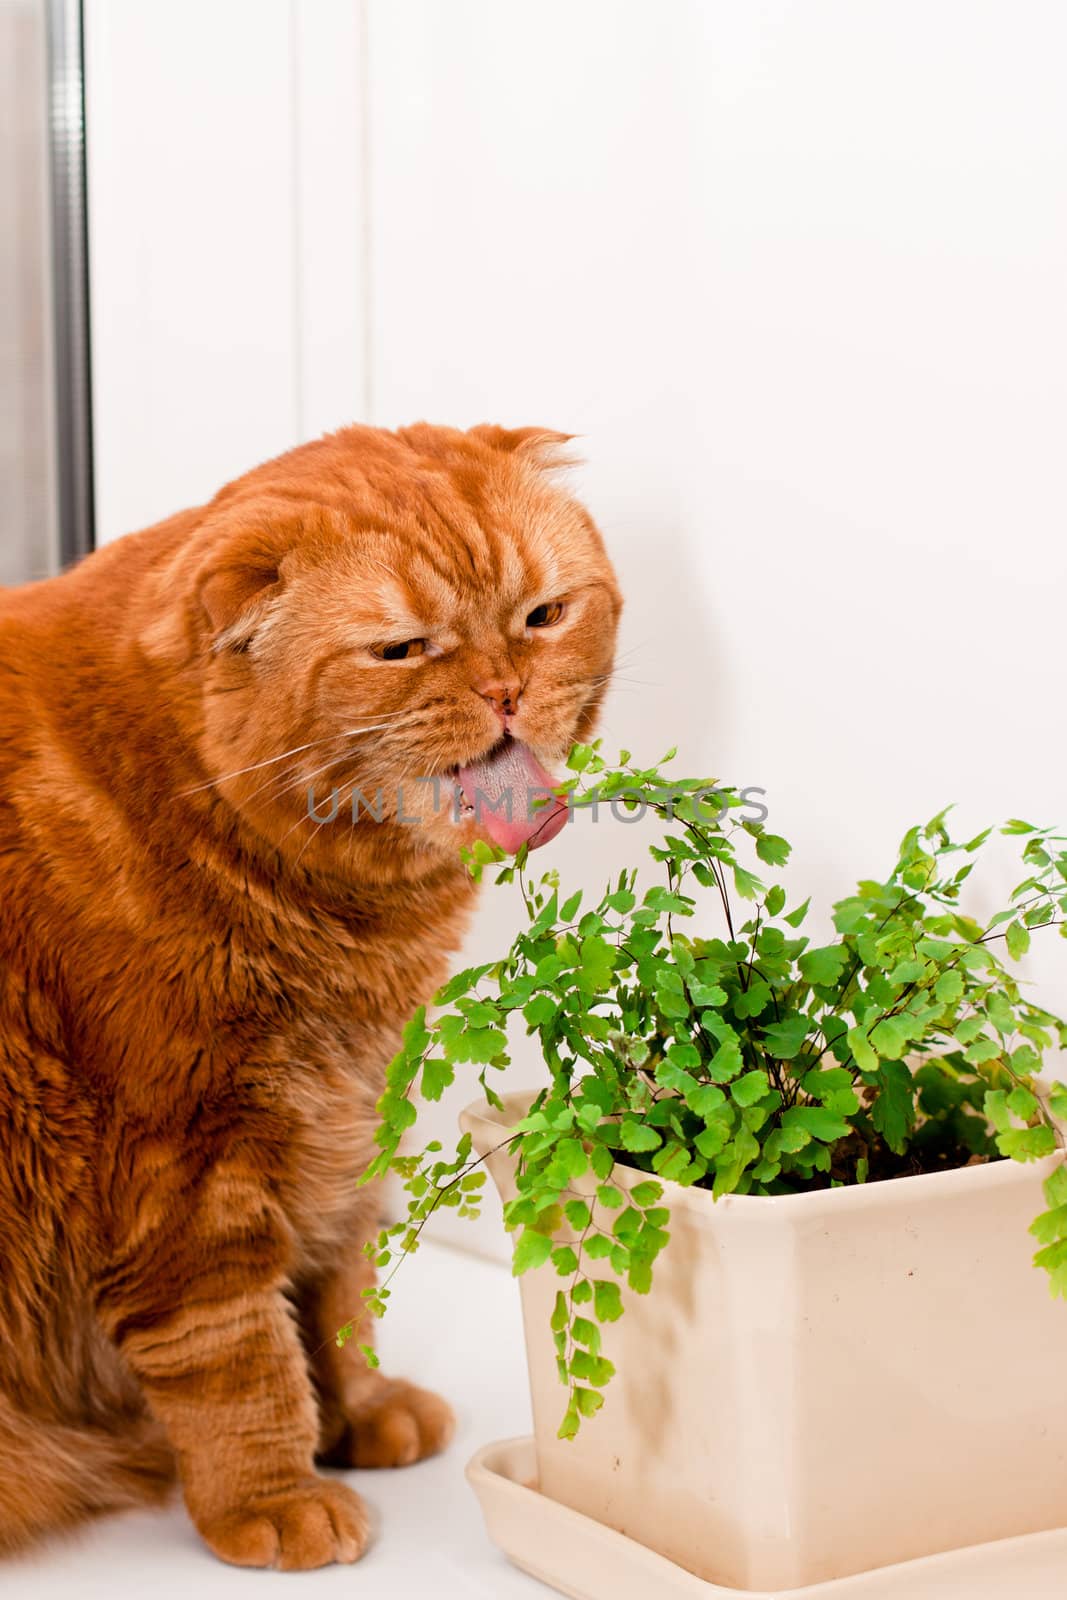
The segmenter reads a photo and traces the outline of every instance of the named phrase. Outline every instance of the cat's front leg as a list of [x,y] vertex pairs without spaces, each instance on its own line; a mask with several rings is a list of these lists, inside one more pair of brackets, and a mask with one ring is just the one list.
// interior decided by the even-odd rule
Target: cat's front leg
[[[393,1378],[369,1366],[359,1346],[374,1344],[374,1319],[364,1309],[362,1291],[374,1282],[374,1269],[361,1250],[372,1229],[357,1229],[345,1255],[332,1269],[307,1277],[297,1288],[296,1298],[309,1365],[319,1399],[320,1431],[317,1459],[327,1465],[371,1468],[406,1466],[443,1450],[454,1433],[454,1415],[443,1398],[406,1380]],[[353,1334],[340,1349],[336,1332],[353,1323]]]
[[208,1220],[214,1208],[203,1207],[180,1228],[160,1221],[115,1263],[101,1296],[101,1312],[176,1450],[185,1499],[192,1519],[207,1544],[223,1560],[239,1565],[300,1570],[359,1559],[369,1540],[364,1503],[347,1485],[317,1477],[313,1463],[319,1422],[303,1349],[284,1289],[289,1244],[285,1224],[265,1198],[258,1206],[232,1190],[213,1227]]

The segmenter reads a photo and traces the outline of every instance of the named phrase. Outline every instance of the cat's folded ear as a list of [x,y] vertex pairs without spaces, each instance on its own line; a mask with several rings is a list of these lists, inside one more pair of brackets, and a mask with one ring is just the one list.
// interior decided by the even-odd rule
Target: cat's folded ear
[[212,650],[217,653],[225,651],[239,653],[247,649],[257,629],[261,626],[282,589],[281,561],[284,553],[268,538],[253,534],[228,550],[205,569],[198,587],[198,596],[212,635]]
[[527,458],[536,466],[548,470],[565,468],[576,464],[576,458],[564,449],[576,436],[555,430],[535,426],[513,429],[486,423],[468,429],[468,436],[478,440],[495,450]]

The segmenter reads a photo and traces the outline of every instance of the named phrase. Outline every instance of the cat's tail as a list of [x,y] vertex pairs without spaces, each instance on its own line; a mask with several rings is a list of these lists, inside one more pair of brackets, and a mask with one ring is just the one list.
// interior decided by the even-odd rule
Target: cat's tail
[[62,1530],[102,1513],[163,1502],[175,1480],[175,1457],[158,1424],[147,1415],[129,1422],[123,1432],[40,1421],[19,1411],[0,1395],[0,1556],[9,1554],[49,1532]]

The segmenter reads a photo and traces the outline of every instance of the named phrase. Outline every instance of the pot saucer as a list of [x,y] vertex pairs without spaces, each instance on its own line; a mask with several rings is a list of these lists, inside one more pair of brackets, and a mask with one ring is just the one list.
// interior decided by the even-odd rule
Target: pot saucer
[[467,1475],[481,1505],[490,1537],[513,1563],[572,1600],[1062,1600],[1067,1591],[1067,1528],[947,1552],[813,1585],[771,1591],[728,1588],[701,1579],[623,1535],[541,1495],[536,1486],[536,1462],[533,1438],[527,1437],[491,1443],[478,1451],[468,1464]]

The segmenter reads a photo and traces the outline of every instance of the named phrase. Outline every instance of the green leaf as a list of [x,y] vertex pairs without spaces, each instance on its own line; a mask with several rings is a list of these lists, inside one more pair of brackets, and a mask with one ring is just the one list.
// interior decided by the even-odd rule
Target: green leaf
[[798,1125],[794,1125],[787,1127],[781,1127],[772,1131],[768,1136],[764,1145],[764,1151],[768,1159],[775,1161],[779,1160],[782,1154],[797,1153],[806,1147],[811,1141],[811,1135],[808,1130]]
[[994,990],[985,998],[986,1014],[998,1032],[1004,1036],[1009,1036],[1015,1031],[1016,1023],[1015,1015],[1009,1002],[1004,994],[998,990]]
[[532,1027],[538,1027],[552,1022],[558,1014],[559,1010],[558,1000],[545,993],[541,993],[534,996],[523,1008],[523,1015],[528,1024]]
[[780,866],[785,864],[791,852],[791,845],[779,835],[763,833],[756,838],[756,852],[760,860],[772,866]]
[[662,1142],[660,1134],[654,1129],[637,1121],[632,1117],[625,1117],[621,1123],[620,1132],[622,1148],[635,1153],[658,1149]]
[[551,1237],[526,1227],[516,1243],[513,1256],[512,1271],[513,1276],[518,1276],[529,1270],[534,1269],[544,1264],[550,1257],[553,1247]]
[[788,1109],[782,1115],[782,1130],[799,1128],[821,1142],[827,1143],[847,1137],[852,1131],[850,1125],[823,1107],[810,1105],[800,1105]]
[[644,905],[650,909],[662,913],[691,914],[693,902],[669,891],[662,886],[656,885],[645,892]]
[[1008,1097],[1007,1092],[1002,1089],[986,1091],[984,1098],[983,1108],[987,1118],[997,1132],[1007,1132],[1012,1126],[1010,1113],[1007,1105]]
[[1056,1139],[1054,1131],[1044,1123],[1031,1128],[1011,1129],[996,1136],[997,1146],[1002,1155],[1024,1163],[1053,1154],[1056,1149]]
[[810,896],[804,902],[793,911],[785,916],[784,920],[794,928],[798,928],[804,920],[810,906]]
[[604,1396],[595,1390],[577,1386],[574,1391],[575,1404],[582,1418],[589,1418],[594,1417],[604,1403]]
[[450,1059],[458,1062],[483,1063],[490,1064],[506,1050],[507,1041],[505,1033],[498,1028],[471,1028],[457,1041]]
[[752,900],[757,898],[764,888],[762,881],[755,875],[737,863],[731,864],[736,892],[743,899]]
[[946,1005],[955,1003],[962,997],[965,987],[963,975],[956,968],[941,973],[934,986],[934,993],[937,1000],[941,1003]]
[[594,746],[575,743],[566,759],[566,766],[572,771],[579,773],[587,769],[595,754]]
[[454,1082],[454,1071],[452,1065],[446,1061],[430,1058],[424,1062],[420,1086],[420,1091],[423,1098],[430,1101],[439,1101],[444,1090]]
[[840,976],[847,959],[847,951],[840,945],[830,945],[806,951],[799,957],[798,965],[802,976],[810,985],[823,987],[832,986]]
[[863,1027],[856,1026],[849,1029],[846,1036],[847,1042],[858,1067],[864,1072],[872,1072],[877,1069],[879,1058],[871,1044]]
[[1008,951],[1013,959],[1018,960],[1028,951],[1030,944],[1030,933],[1020,922],[1013,922],[1007,928],[1005,934],[1005,940]]
[[1045,1181],[1043,1187],[1045,1197],[1050,1207],[1067,1206],[1067,1163],[1061,1163],[1050,1175]]
[[859,1107],[859,1100],[855,1090],[852,1074],[843,1066],[819,1068],[808,1072],[802,1080],[802,1087],[805,1093],[839,1115],[847,1116],[853,1114]]
[[807,1039],[812,1027],[810,1020],[799,1012],[779,1021],[764,1026],[762,1031],[765,1048],[776,1058],[782,1060],[794,1059],[801,1051]]
[[769,1091],[770,1085],[766,1072],[757,1069],[746,1073],[732,1083],[730,1090],[731,1097],[735,1103],[743,1107],[751,1106]]
[[692,1071],[700,1066],[702,1058],[700,1052],[692,1043],[676,1041],[671,1043],[666,1052],[669,1060],[675,1065],[687,1071]]
[[605,1181],[611,1176],[615,1163],[615,1159],[610,1149],[599,1143],[593,1146],[590,1157],[591,1165],[594,1173],[598,1179]]
[[766,911],[770,917],[777,917],[782,910],[786,902],[785,890],[779,885],[773,885],[767,893],[765,904]]
[[688,1146],[677,1140],[671,1140],[653,1156],[652,1163],[653,1169],[665,1179],[678,1180],[689,1166],[691,1157]]
[[599,935],[590,935],[582,940],[580,951],[581,961],[579,979],[582,989],[590,993],[599,993],[609,984],[615,965],[615,950]]
[[560,1140],[556,1146],[555,1154],[570,1179],[583,1177],[589,1166],[589,1157],[581,1141],[573,1137],[568,1137]]
[[985,1024],[983,1017],[975,1015],[963,1019],[955,1025],[954,1035],[959,1044],[966,1045],[974,1041],[982,1032]]
[[650,1291],[652,1284],[652,1265],[650,1260],[644,1259],[639,1259],[631,1262],[627,1270],[627,1281],[631,1289],[640,1294],[646,1294]]
[[[420,1006],[405,1025],[402,1034],[403,1044],[405,1053],[410,1056],[421,1055],[430,1044],[430,1034],[426,1024],[426,1006]],[[469,974],[460,974],[461,979]]]
[[771,989],[763,978],[755,978],[734,997],[734,1015],[739,1018],[746,1018],[758,1016],[765,1010],[771,999]]
[[624,1314],[619,1285],[615,1282],[607,1280],[595,1280],[593,1284],[595,1315],[600,1322],[615,1322]]
[[690,1009],[689,1003],[682,993],[661,985],[656,991],[656,1001],[660,1011],[667,1018],[680,1020],[688,1017]]
[[896,1017],[888,1016],[879,1020],[869,1032],[868,1036],[871,1044],[880,1057],[889,1060],[898,1060],[906,1053],[908,1045],[908,1037],[902,1024]]
[[746,1168],[760,1158],[760,1147],[751,1131],[743,1127],[738,1130],[734,1140],[724,1150],[718,1160],[713,1187],[713,1197],[717,1198],[726,1193],[734,1192]]
[[965,1060],[972,1065],[981,1065],[989,1061],[999,1058],[1002,1052],[1002,1047],[996,1042],[984,1037],[977,1039],[967,1047],[964,1053]]
[[615,1369],[612,1363],[604,1357],[596,1355],[587,1350],[579,1349],[573,1353],[570,1363],[570,1373],[574,1377],[600,1387],[604,1386],[614,1374]]
[[1067,1237],[1067,1203],[1039,1215],[1030,1226],[1029,1232],[1042,1244],[1046,1245]]
[[706,1120],[726,1103],[726,1094],[718,1085],[708,1084],[688,1093],[685,1098],[687,1107],[696,1115]]
[[1019,1085],[1008,1094],[1007,1104],[1010,1112],[1021,1121],[1027,1122],[1037,1114],[1039,1109],[1039,1104],[1035,1096],[1029,1090]]
[[[568,1406],[557,1432],[557,1437],[561,1440],[570,1440],[575,1438],[579,1431],[581,1420],[576,1398]],[[577,1389],[575,1396],[584,1392]],[[566,1376],[564,1372],[564,1381],[566,1381]],[[598,1396],[602,1401],[603,1397]]]
[[601,1336],[596,1323],[587,1318],[579,1316],[574,1318],[571,1326],[572,1336],[575,1341],[589,1349],[594,1355],[599,1352],[601,1341]]
[[717,1008],[725,1005],[728,999],[727,991],[720,985],[704,983],[698,980],[693,980],[688,985],[690,998],[694,1006],[701,1008]]
[[643,1209],[656,1205],[662,1198],[664,1192],[662,1184],[651,1180],[641,1182],[634,1186],[630,1192],[630,1200],[636,1206]]
[[897,1153],[903,1153],[906,1140],[916,1121],[915,1092],[915,1080],[904,1063],[897,1060],[888,1060],[880,1067],[878,1092],[871,1108],[871,1120],[876,1129],[882,1134],[890,1148]]
[[693,1142],[696,1149],[702,1157],[709,1161],[714,1161],[729,1143],[733,1125],[723,1122],[715,1122],[707,1126],[704,1131],[697,1135]]
[[728,1082],[740,1072],[743,1064],[739,1041],[735,1036],[725,1040],[716,1051],[707,1066],[708,1076],[716,1083]]

